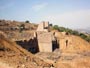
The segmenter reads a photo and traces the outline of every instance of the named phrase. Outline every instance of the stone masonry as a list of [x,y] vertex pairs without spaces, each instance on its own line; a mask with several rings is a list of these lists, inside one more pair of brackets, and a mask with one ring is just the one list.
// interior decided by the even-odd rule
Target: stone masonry
[[48,32],[44,33],[38,34],[38,41],[39,51],[42,52],[52,52],[53,51],[52,48],[52,37],[51,33]]
[[43,31],[48,32],[49,24],[49,22],[43,22],[45,21],[41,22],[38,26],[37,31]]
[[37,31],[37,37],[39,49],[40,52],[52,52],[53,50],[53,41],[57,41],[54,39],[54,35],[50,32],[48,32],[49,30],[49,22],[43,22],[39,24]]
[[[49,32],[49,22],[45,22],[44,21],[40,23],[38,26],[37,31],[33,32],[33,35],[31,35],[28,37],[29,38],[29,40],[28,39],[26,39],[26,37],[25,37],[24,41],[23,40],[20,40],[18,41],[16,40],[16,42],[24,48],[32,52],[32,53],[35,53],[39,51],[39,52],[53,52],[54,49],[58,46],[56,44],[57,42],[55,36],[54,35],[52,32]],[[27,36],[27,34],[24,35],[24,36]],[[21,36],[22,37],[22,36]],[[30,38],[29,37],[30,37]],[[26,40],[25,40],[26,39]]]

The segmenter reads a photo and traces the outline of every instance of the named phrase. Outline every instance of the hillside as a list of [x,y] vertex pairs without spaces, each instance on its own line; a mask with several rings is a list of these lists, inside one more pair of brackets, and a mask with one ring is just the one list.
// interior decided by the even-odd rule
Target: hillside
[[[57,68],[61,68],[59,67],[66,68],[90,68],[90,43],[89,43],[83,39],[78,36],[72,35],[67,35],[65,34],[67,33],[63,32],[54,31],[56,35],[56,36],[58,39],[60,45],[58,45],[62,48],[60,48],[61,54],[60,58],[56,61],[55,66]],[[65,46],[66,44],[66,40],[68,40],[68,44],[69,45]]]
[[[40,23],[38,27],[38,32],[37,29],[37,24],[33,24],[24,22],[10,21],[1,20],[0,25],[0,66],[4,68],[5,68],[5,65],[8,68],[88,68],[90,67],[89,63],[90,65],[90,45],[89,41],[87,41],[81,38],[80,35],[78,35],[77,31],[73,31],[70,29],[64,29],[64,28],[62,29],[59,28],[59,31],[57,30],[53,30],[49,23],[44,21]],[[63,29],[65,30],[60,32],[60,30],[63,30]],[[48,47],[50,51],[49,53],[48,51]],[[42,51],[45,49],[47,51]],[[20,25],[25,24],[22,26]],[[40,48],[40,46],[41,46],[43,47]],[[27,28],[28,26],[28,30]],[[41,32],[40,31],[41,29]],[[69,32],[71,33],[68,33]],[[40,35],[41,34],[41,37]],[[84,38],[84,35],[83,36]],[[41,52],[40,50],[41,49]]]
[[46,67],[50,67],[51,65],[36,57],[26,50],[19,46],[14,42],[10,41],[10,40],[3,37],[2,36],[1,34],[0,36],[0,63],[2,63],[6,65],[8,65],[8,67],[6,68],[10,67],[8,68],[12,67],[13,68],[39,68]]
[[[78,36],[72,35],[66,35],[65,32],[60,32],[56,31],[56,37],[57,37],[62,51],[65,52],[85,52],[90,51],[90,44],[86,41]],[[66,42],[66,40],[68,40],[67,47],[65,46]]]
[[25,22],[14,21],[8,20],[0,20],[0,30],[5,31],[3,32],[8,31],[20,31],[23,27],[23,30],[36,30],[37,26],[37,23],[36,25],[28,22],[29,23]]
[[86,53],[78,53],[80,54],[72,53],[62,53],[62,57],[61,55],[60,59],[57,59],[59,60],[55,63],[55,67],[57,68],[61,68],[59,67],[64,68],[90,68],[90,52]]
[[[60,48],[55,50],[54,52],[50,53],[37,53],[36,56],[37,56],[44,59],[45,60],[49,61],[47,62],[52,62],[55,67],[58,68],[90,68],[90,43],[89,43],[83,39],[78,36],[72,35],[66,35],[66,33],[64,32],[59,32],[56,30],[55,30],[51,32],[56,34],[55,35],[57,38],[58,43],[59,41],[59,46]],[[68,40],[68,44],[66,48],[66,45],[66,40]]]

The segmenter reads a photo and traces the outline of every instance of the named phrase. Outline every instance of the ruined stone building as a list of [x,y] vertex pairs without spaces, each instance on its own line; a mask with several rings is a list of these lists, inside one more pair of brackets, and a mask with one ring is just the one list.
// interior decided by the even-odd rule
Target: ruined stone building
[[[27,50],[33,52],[31,53],[35,53],[39,51],[40,52],[52,52],[57,46],[56,47],[57,41],[53,33],[49,32],[49,22],[41,22],[38,26],[38,27],[36,31],[32,33],[33,34],[28,37],[27,37],[28,36],[24,37],[24,40],[19,40],[21,39],[17,40],[15,41],[24,48],[27,49]],[[26,37],[29,40],[25,40]],[[25,35],[24,33],[23,36]],[[27,35],[28,35],[28,34],[27,33]],[[19,35],[19,37],[20,37],[20,36]],[[31,37],[30,38],[30,36],[31,36]]]
[[37,37],[39,49],[40,52],[51,52],[56,48],[54,47],[58,47],[56,46],[57,42],[56,39],[53,33],[49,32],[49,22],[41,22],[38,27],[37,30]]
[[[0,30],[4,30],[2,31],[6,30],[7,32],[6,32],[9,39],[12,39],[10,40],[14,41],[21,46],[29,51],[33,53],[40,52],[52,52],[57,48],[59,48],[61,50],[66,49],[68,45],[68,42],[72,40],[69,40],[68,35],[67,37],[67,33],[63,32],[61,36],[60,35],[59,33],[55,32],[50,32],[50,28],[51,24],[49,24],[48,20],[47,22],[43,21],[39,24],[37,30],[31,30],[33,29],[29,30],[25,30],[20,33],[19,31],[13,31],[17,29],[18,29],[17,23],[15,22],[16,23],[12,22],[11,25],[9,22],[11,21],[3,21],[5,20],[2,21],[1,19],[0,24]],[[27,28],[27,24],[29,28],[30,24],[27,23],[25,28]],[[59,34],[58,38],[56,35],[56,34]],[[61,37],[58,39],[59,35]],[[11,31],[8,32],[9,29]],[[20,22],[19,25],[21,25]],[[34,27],[33,25],[32,27]]]
[[57,40],[52,32],[49,32],[49,22],[41,22],[38,26],[37,30],[31,34],[34,34],[30,37],[32,38],[28,37],[26,37],[30,39],[29,40],[22,40],[24,41],[20,40],[19,41],[17,40],[16,42],[26,49],[34,53],[39,52],[37,51],[42,52],[52,52],[56,49],[55,48],[59,47],[57,45]]

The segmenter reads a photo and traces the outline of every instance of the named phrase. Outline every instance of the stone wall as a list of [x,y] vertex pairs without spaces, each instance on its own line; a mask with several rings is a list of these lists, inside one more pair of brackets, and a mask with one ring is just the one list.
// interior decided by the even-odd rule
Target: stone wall
[[55,47],[57,47],[56,43],[56,39],[53,38],[55,38],[53,34],[50,32],[45,32],[41,33],[38,33],[37,36],[38,44],[40,53],[41,52],[52,52],[53,51]]
[[41,22],[38,26],[37,31],[43,31],[44,27],[44,24],[42,23]]
[[44,22],[44,28],[48,28],[49,26],[49,22],[47,21],[48,22]]
[[[48,31],[49,27],[49,22],[41,22],[38,26],[37,31],[36,31],[32,34],[34,35],[30,37],[33,37],[32,41],[31,38],[28,42],[27,40],[25,41],[17,41],[18,45],[19,44],[26,49],[32,51],[30,52],[34,52],[31,50],[37,50],[35,52],[39,51],[40,52],[52,52],[55,48],[59,47],[57,45],[57,41],[53,33]],[[27,37],[27,35],[23,35],[26,37]],[[28,38],[29,38],[29,37],[28,36]]]
[[36,38],[32,38],[34,39],[30,39],[28,42],[27,40],[21,41],[23,40],[19,41],[16,41],[17,45],[18,44],[29,51],[33,53],[37,53],[39,51],[38,46],[38,42]]
[[43,22],[45,21],[41,22],[38,26],[37,31],[43,31],[48,32],[49,24],[49,22]]
[[38,40],[38,44],[40,52],[52,52],[52,37],[50,33],[46,32],[47,33],[40,33],[42,34],[39,33],[37,38]]
[[59,44],[60,48],[58,48],[62,51],[66,50],[68,46],[69,46],[72,41],[72,40],[69,34],[68,34],[64,32],[62,32],[62,36],[64,37],[60,38],[59,39]]

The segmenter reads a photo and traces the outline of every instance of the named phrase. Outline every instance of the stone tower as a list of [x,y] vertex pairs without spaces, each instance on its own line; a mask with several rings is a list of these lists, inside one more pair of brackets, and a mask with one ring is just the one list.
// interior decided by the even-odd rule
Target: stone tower
[[49,26],[49,22],[42,21],[38,26],[37,31],[43,31],[48,32]]
[[53,50],[53,41],[57,41],[52,39],[54,38],[53,33],[49,32],[49,22],[42,22],[38,25],[37,32],[37,37],[39,49],[40,52],[52,52]]

